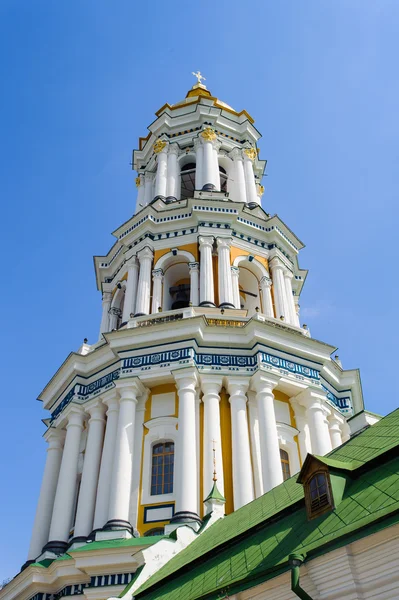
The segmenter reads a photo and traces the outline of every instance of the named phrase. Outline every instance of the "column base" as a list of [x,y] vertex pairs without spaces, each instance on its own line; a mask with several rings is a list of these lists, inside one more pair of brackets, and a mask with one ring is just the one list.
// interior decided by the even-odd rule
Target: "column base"
[[137,313],[133,315],[135,316],[134,317],[146,316],[146,313]]
[[68,548],[69,544],[65,541],[53,540],[54,541],[50,541],[43,547],[42,552],[44,552],[48,551],[58,555],[64,554]]
[[228,302],[225,302],[221,304],[220,303],[219,308],[222,308],[235,309],[235,306],[233,304]]
[[103,530],[101,528],[97,528],[92,531],[87,538],[87,541],[95,541],[96,533]]
[[207,183],[203,185],[202,190],[203,191],[216,191],[216,186],[213,184],[211,183]]
[[154,197],[153,202],[158,201],[156,200],[160,200],[165,201],[166,198],[164,197],[166,196],[158,195]]
[[20,572],[22,572],[24,570],[30,565],[36,562],[34,561],[36,560],[31,559],[29,560],[27,560],[21,567]]
[[245,205],[250,209],[253,209],[257,207],[258,207],[262,206],[258,203],[256,202],[250,202]]
[[133,534],[133,528],[131,524],[127,521],[120,519],[112,519],[107,522],[103,528],[103,531],[120,531],[124,530],[128,531],[132,536]]
[[199,307],[205,307],[216,308],[216,307],[215,303],[208,301],[202,301],[199,305]]
[[173,196],[168,196],[167,198],[166,196],[165,203],[168,204],[178,201],[177,200],[177,198]]
[[202,524],[202,521],[198,515],[198,514],[188,511],[178,511],[180,512],[176,512],[170,521],[170,524],[182,524],[189,523],[195,521],[199,523],[200,524]]
[[73,537],[71,541],[69,542],[69,546],[71,546],[76,543],[86,543],[88,539],[88,537],[86,536],[75,536],[77,537]]

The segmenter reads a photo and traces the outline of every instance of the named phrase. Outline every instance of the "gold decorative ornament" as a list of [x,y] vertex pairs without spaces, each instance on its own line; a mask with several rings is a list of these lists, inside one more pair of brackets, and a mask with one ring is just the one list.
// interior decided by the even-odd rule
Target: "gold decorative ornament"
[[244,150],[245,153],[248,158],[253,161],[257,157],[257,153],[255,148],[248,148]]
[[156,140],[158,141],[154,144],[153,149],[155,153],[159,153],[165,148],[167,143],[165,141],[161,140]]
[[265,189],[263,185],[259,184],[258,185],[258,195],[261,196],[264,194]]
[[136,187],[140,187],[141,183],[141,179],[140,177],[136,177],[135,180]]
[[216,135],[215,131],[211,127],[207,127],[202,131],[201,136],[204,140],[208,141],[212,141],[216,139],[217,136]]

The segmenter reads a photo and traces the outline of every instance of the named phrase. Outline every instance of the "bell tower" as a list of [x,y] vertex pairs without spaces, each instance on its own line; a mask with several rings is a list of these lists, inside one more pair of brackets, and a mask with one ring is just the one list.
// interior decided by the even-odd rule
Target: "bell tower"
[[365,421],[359,371],[345,370],[334,356],[335,347],[311,337],[309,328],[300,322],[300,296],[307,273],[297,262],[303,243],[277,215],[271,216],[262,200],[266,161],[260,158],[258,144],[260,136],[248,111],[238,111],[211,94],[198,71],[197,81],[180,102],[162,105],[132,156],[137,190],[134,214],[113,232],[114,242],[107,255],[94,257],[97,286],[103,297],[99,339],[70,354],[40,395],[47,413],[47,458],[28,560],[53,559],[92,543],[143,538],[163,534],[185,523],[197,531],[210,505],[227,515],[299,472],[307,454],[325,455],[348,439]]

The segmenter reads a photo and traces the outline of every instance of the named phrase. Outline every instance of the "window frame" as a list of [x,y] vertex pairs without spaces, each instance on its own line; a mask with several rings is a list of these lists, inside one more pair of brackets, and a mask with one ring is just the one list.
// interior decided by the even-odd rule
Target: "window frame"
[[[329,472],[327,468],[317,468],[316,470],[311,472],[307,478],[304,484],[305,502],[308,519],[311,520],[320,516],[325,513],[334,510],[334,503]],[[318,496],[319,500],[324,495],[326,496],[326,502],[315,508],[311,507],[313,502],[311,495],[311,483],[318,475],[322,475],[325,477],[326,493]],[[317,482],[317,487],[319,487]]]
[[[280,462],[282,470],[283,477],[283,481],[285,481],[290,478],[292,477],[291,471],[290,456],[289,452],[285,449],[280,447],[279,449],[280,453]],[[283,464],[289,465],[288,466],[288,477],[285,477],[284,468],[283,469]],[[287,457],[286,459],[282,457],[282,453],[284,453]]]
[[[175,442],[172,440],[165,440],[167,439],[154,442],[151,446],[151,462],[150,485],[150,496],[155,498],[156,497],[163,496],[167,494],[173,494],[174,490],[174,476],[175,454]],[[167,464],[164,457],[161,465],[155,465],[154,464],[154,459],[158,456],[166,457],[167,456],[172,456],[173,460],[168,464],[172,465],[171,474],[172,475],[171,482],[165,483],[165,468]],[[165,451],[166,444],[173,444],[173,452],[162,452],[157,455],[154,451],[156,447],[163,446]],[[158,482],[157,475],[155,473],[156,481],[153,485],[154,472],[153,472],[154,468],[159,468],[159,466],[162,468],[161,476],[162,476],[160,485]],[[161,491],[158,493],[153,491],[153,487],[157,488],[161,486]],[[165,491],[166,485],[171,485],[171,491]]]

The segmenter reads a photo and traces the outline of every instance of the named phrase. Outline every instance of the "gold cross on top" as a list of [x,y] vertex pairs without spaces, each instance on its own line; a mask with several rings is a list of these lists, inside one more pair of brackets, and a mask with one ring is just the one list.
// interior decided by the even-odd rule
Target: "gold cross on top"
[[206,78],[201,75],[200,71],[196,71],[198,72],[192,72],[192,73],[197,79],[197,81],[200,85],[202,80],[206,80]]

